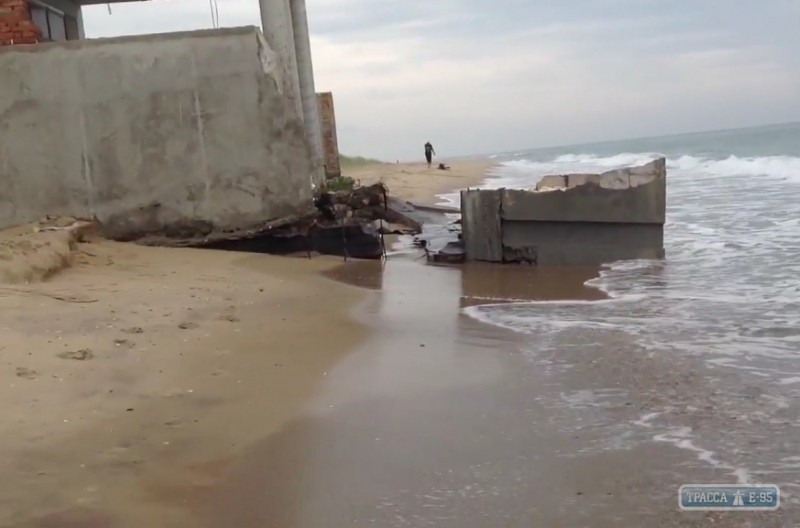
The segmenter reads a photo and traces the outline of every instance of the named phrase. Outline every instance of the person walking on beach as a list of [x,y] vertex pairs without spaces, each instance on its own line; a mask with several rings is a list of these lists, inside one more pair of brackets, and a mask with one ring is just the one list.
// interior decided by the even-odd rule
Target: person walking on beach
[[435,150],[430,142],[426,142],[425,147],[424,145],[425,151],[425,155],[427,162],[428,169],[432,168],[431,167],[432,162],[432,158],[435,154]]

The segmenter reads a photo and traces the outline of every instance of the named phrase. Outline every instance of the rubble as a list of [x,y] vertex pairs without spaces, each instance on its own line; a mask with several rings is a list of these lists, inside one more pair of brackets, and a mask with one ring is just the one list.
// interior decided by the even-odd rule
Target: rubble
[[665,221],[666,187],[666,160],[661,158],[642,166],[614,170],[599,174],[579,174],[546,176],[537,185],[535,190],[467,190],[460,193],[464,243],[468,259],[492,262],[510,262],[541,266],[593,266],[620,260],[663,258],[663,228]]
[[381,182],[372,185],[331,192],[321,192],[315,200],[315,208],[304,215],[288,218],[263,230],[256,230],[219,239],[209,239],[191,241],[190,245],[207,248],[278,254],[317,253],[364,259],[380,259],[385,253],[383,234],[412,234],[422,232],[422,222],[414,217],[414,208],[405,202],[388,197],[388,190]]

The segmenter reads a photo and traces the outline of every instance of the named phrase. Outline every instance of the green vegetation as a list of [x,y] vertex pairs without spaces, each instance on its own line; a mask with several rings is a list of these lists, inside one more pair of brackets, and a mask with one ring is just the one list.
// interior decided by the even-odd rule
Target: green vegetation
[[330,179],[325,182],[325,190],[331,192],[343,191],[347,190],[351,190],[355,187],[357,182],[352,178],[345,176],[339,176],[341,177]]
[[358,156],[350,156],[340,155],[340,166],[347,168],[357,167],[376,164],[380,164],[385,163],[380,160]]

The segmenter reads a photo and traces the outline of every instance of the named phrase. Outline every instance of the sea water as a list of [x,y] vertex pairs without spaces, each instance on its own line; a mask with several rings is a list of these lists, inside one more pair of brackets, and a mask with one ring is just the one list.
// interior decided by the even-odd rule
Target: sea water
[[[610,343],[623,342],[632,349],[673,366],[676,372],[699,361],[703,365],[702,382],[685,390],[694,394],[651,408],[630,426],[645,432],[651,441],[666,442],[696,455],[698,462],[729,470],[732,480],[800,482],[800,434],[797,430],[800,413],[800,123],[737,130],[533,150],[491,156],[499,165],[484,184],[486,188],[531,188],[543,175],[596,172],[642,164],[662,156],[667,157],[667,222],[665,226],[665,261],[621,261],[607,266],[591,284],[609,293],[610,301],[491,304],[467,308],[465,313],[478,320],[532,337],[528,352],[532,362],[551,353],[567,354],[575,342],[602,358]],[[710,422],[715,433],[700,439],[697,431]],[[692,416],[693,410],[704,409],[702,420]]]

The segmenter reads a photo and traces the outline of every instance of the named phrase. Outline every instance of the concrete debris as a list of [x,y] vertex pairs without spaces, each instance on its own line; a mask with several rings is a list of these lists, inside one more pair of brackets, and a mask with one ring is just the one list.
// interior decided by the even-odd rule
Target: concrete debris
[[495,262],[511,262],[542,266],[593,266],[620,260],[663,258],[663,226],[665,222],[666,188],[666,160],[662,158],[642,166],[615,170],[600,174],[580,174],[549,176],[542,179],[535,190],[469,190],[461,192],[461,206],[464,242],[468,259]]
[[546,176],[539,181],[535,187],[535,191],[547,191],[558,190],[563,191],[587,184],[593,184],[605,189],[624,190],[650,183],[659,177],[660,173],[658,168],[654,164],[658,164],[658,160],[642,166],[614,170],[599,174],[574,174]]
[[463,242],[459,241],[451,241],[446,244],[440,249],[436,251],[426,251],[427,262],[431,263],[448,264],[459,264],[466,261],[466,251]]
[[389,198],[387,189],[381,182],[373,185],[332,192],[322,192],[315,200],[315,210],[304,216],[290,219],[265,231],[252,233],[245,236],[212,241],[195,245],[209,248],[274,254],[317,253],[364,259],[380,259],[385,251],[382,236],[386,234],[412,234],[421,232],[423,219],[418,216],[414,208],[405,202]]

